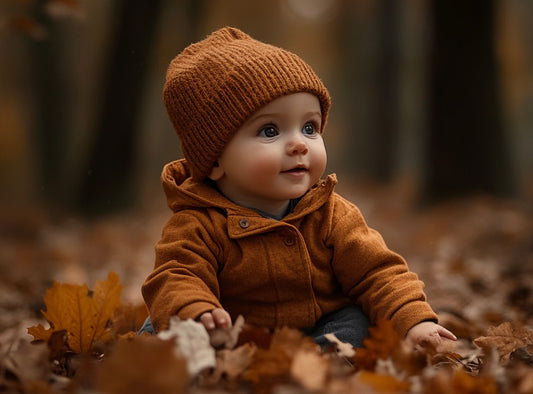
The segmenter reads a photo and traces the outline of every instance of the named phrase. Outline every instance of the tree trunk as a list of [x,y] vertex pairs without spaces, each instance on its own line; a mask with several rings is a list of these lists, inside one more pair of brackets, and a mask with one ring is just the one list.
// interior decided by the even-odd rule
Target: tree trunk
[[430,57],[430,81],[427,153],[427,165],[425,197],[431,201],[476,193],[506,194],[512,191],[511,173],[501,108],[497,64],[494,51],[495,20],[494,16],[495,0],[468,1],[431,0],[430,14],[433,32],[432,51]]
[[156,29],[161,0],[121,0],[117,6],[117,26],[111,51],[108,57],[109,61],[107,74],[101,100],[100,112],[97,119],[94,144],[89,154],[89,158],[85,173],[86,177],[82,185],[79,198],[80,210],[88,214],[99,214],[129,207],[135,200],[136,149],[140,130],[138,122],[144,81],[148,71],[149,55]]
[[34,91],[34,122],[31,127],[35,148],[35,160],[38,185],[36,201],[41,201],[49,208],[54,211],[66,203],[63,182],[65,173],[64,166],[66,154],[67,136],[66,115],[69,110],[68,102],[65,90],[65,79],[61,72],[61,34],[57,25],[43,9],[45,3],[41,0],[36,2],[33,7],[33,15],[38,23],[43,26],[46,31],[46,38],[39,40],[30,41],[31,71],[31,78]]

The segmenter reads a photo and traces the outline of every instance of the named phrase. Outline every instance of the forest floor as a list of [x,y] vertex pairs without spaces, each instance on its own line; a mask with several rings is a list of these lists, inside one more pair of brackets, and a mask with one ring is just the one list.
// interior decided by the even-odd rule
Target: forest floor
[[[233,376],[233,383],[224,385],[219,382],[209,387],[187,381],[187,390],[194,392],[222,390],[248,392],[251,388],[243,383],[244,370],[255,391],[267,391],[279,383],[284,389],[276,392],[335,391],[333,383],[342,389],[358,387],[365,380],[370,392],[424,392],[438,384],[433,381],[445,364],[453,364],[453,371],[436,392],[505,392],[510,389],[514,392],[533,392],[533,206],[530,202],[482,196],[461,199],[424,207],[415,207],[410,190],[404,187],[378,187],[354,185],[340,191],[360,207],[369,225],[382,233],[389,247],[403,255],[411,268],[425,282],[428,298],[444,325],[451,329],[460,339],[461,345],[452,351],[440,352],[441,360],[429,362],[433,372],[428,372],[428,362],[416,372],[419,383],[385,388],[361,376],[361,369],[353,366],[353,371],[334,380],[330,360],[328,376],[317,383],[302,380],[301,375],[290,367],[284,378],[273,379],[268,373],[250,373],[251,355],[237,378]],[[28,387],[36,388],[36,383],[24,373],[25,364],[35,362],[16,354],[20,341],[31,341],[26,328],[40,324],[47,325],[40,311],[46,309],[43,298],[54,282],[92,286],[99,280],[104,280],[111,271],[118,274],[122,286],[121,303],[136,306],[143,305],[139,287],[153,266],[153,247],[170,212],[161,205],[144,210],[89,221],[74,217],[53,220],[45,213],[36,209],[23,212],[0,211],[0,392],[30,392]],[[519,337],[511,350],[493,342],[500,356],[496,367],[485,347],[485,355],[472,342],[477,338],[490,336],[504,323],[511,324],[511,337]],[[492,379],[490,384],[483,380],[484,390],[466,381],[457,383],[458,370],[480,379],[482,367],[465,367],[475,358],[487,367],[492,362],[490,371],[484,373]],[[69,382],[53,386],[49,377],[39,387],[40,392],[64,392],[72,389],[72,373],[62,377]],[[368,370],[375,375],[392,377],[398,382],[406,379],[388,369],[377,371],[375,364]],[[77,392],[96,392],[80,390],[78,381]],[[269,369],[266,360],[262,368]],[[258,387],[259,382],[271,382]]]

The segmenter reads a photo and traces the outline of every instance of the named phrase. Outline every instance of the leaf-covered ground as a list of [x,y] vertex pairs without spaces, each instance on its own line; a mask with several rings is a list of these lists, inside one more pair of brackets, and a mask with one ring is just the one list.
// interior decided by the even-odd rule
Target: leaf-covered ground
[[[533,393],[533,215],[531,202],[503,200],[485,197],[464,199],[414,210],[406,190],[355,188],[342,191],[360,206],[370,225],[381,231],[390,247],[404,255],[412,268],[425,282],[429,299],[444,324],[461,338],[456,344],[436,349],[408,349],[394,334],[387,322],[382,322],[373,330],[364,350],[355,351],[341,343],[323,353],[298,331],[284,329],[271,334],[242,322],[230,335],[218,332],[216,338],[207,338],[201,327],[177,328],[164,338],[133,335],[146,314],[140,295],[140,285],[153,265],[153,247],[168,216],[165,207],[90,222],[75,218],[52,221],[40,211],[11,212],[0,207],[0,392],[48,393],[71,392],[194,392],[301,392]],[[29,343],[35,338],[41,339],[40,343]]]

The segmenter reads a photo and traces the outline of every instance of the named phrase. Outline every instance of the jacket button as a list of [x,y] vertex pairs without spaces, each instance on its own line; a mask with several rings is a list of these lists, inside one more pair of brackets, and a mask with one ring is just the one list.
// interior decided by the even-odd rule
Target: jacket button
[[239,222],[240,227],[244,229],[249,227],[250,224],[248,220],[246,219],[240,219]]
[[288,237],[284,239],[284,241],[285,245],[289,246],[293,246],[295,243],[295,242],[294,238],[290,237]]

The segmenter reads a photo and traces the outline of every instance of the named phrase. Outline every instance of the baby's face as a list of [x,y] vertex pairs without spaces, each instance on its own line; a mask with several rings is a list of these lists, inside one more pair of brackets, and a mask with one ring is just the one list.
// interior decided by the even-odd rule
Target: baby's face
[[210,176],[227,197],[238,204],[272,213],[279,207],[286,205],[290,199],[301,197],[319,180],[325,170],[327,157],[322,137],[320,133],[322,120],[320,104],[317,97],[309,93],[301,92],[278,98],[263,107],[249,118],[238,130],[225,148]]

